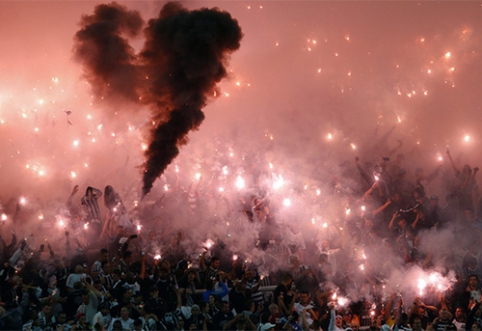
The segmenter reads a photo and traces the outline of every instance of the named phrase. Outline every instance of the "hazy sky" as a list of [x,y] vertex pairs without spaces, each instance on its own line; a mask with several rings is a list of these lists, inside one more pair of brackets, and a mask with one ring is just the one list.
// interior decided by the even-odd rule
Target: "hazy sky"
[[[324,158],[319,162],[351,160],[357,155],[374,158],[378,155],[362,155],[386,132],[396,124],[395,129],[386,141],[387,148],[395,148],[398,139],[404,142],[403,152],[417,157],[426,169],[433,169],[449,144],[454,156],[462,152],[461,162],[475,165],[479,158],[481,119],[480,104],[482,3],[474,1],[252,1],[187,1],[182,4],[190,9],[217,7],[230,13],[239,22],[244,34],[240,49],[233,54],[229,63],[230,76],[219,84],[222,93],[204,109],[206,118],[199,131],[190,135],[190,142],[180,153],[195,155],[215,137],[221,137],[236,150],[264,148],[272,142],[271,157],[285,167],[284,171],[295,173],[301,169],[288,169],[295,164],[313,172],[313,160]],[[78,29],[81,16],[92,13],[97,1],[0,1],[0,8],[0,171],[2,178],[1,194],[5,198],[32,190],[54,197],[69,192],[74,184],[103,186],[109,182],[138,187],[141,179],[138,168],[143,162],[142,145],[146,140],[144,126],[150,120],[146,109],[110,109],[100,100],[95,100],[92,92],[81,76],[83,68],[72,60],[73,37]],[[138,10],[146,21],[156,15],[164,2],[133,1],[120,3],[131,9]],[[131,45],[140,50],[143,40],[131,40]]]

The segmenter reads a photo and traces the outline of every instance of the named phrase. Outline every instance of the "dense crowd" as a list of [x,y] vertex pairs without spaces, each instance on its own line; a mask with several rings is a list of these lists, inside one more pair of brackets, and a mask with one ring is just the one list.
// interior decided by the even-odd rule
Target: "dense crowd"
[[[75,186],[65,204],[49,216],[42,214],[42,225],[32,225],[31,220],[41,207],[28,208],[17,200],[14,209],[4,205],[0,245],[2,264],[0,272],[0,330],[322,330],[335,331],[365,329],[385,331],[399,329],[446,331],[481,330],[482,317],[480,279],[482,272],[480,203],[476,181],[478,169],[465,165],[460,170],[447,149],[448,164],[437,166],[429,176],[420,168],[411,168],[404,154],[363,163],[359,159],[339,165],[341,171],[321,189],[309,194],[300,189],[290,196],[303,206],[294,213],[283,213],[282,196],[259,184],[264,172],[255,169],[245,173],[248,189],[228,191],[225,187],[228,177],[221,166],[207,183],[200,175],[197,183],[183,188],[177,175],[165,180],[165,192],[150,202],[136,201],[131,209],[125,206],[119,194],[108,184],[103,191],[88,186],[83,197],[77,197],[79,187]],[[413,270],[427,276],[435,274],[443,280],[438,286],[427,278],[422,286],[410,275]],[[312,216],[324,208],[332,211],[330,219]]]

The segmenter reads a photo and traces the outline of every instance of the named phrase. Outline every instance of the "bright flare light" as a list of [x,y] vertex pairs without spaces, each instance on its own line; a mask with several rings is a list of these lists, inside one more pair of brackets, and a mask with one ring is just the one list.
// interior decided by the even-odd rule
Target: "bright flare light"
[[292,203],[290,198],[286,198],[283,200],[283,204],[286,208],[287,207],[291,206]]
[[284,183],[284,180],[282,176],[280,175],[275,181],[273,184],[273,189],[277,190],[278,189],[282,187]]
[[465,135],[464,137],[464,141],[467,142],[471,141],[470,140],[470,136],[469,135]]
[[7,219],[7,215],[3,213],[1,216],[1,220],[4,221],[8,220]]
[[239,176],[236,178],[235,185],[239,191],[245,187],[245,183],[244,179],[240,176]]

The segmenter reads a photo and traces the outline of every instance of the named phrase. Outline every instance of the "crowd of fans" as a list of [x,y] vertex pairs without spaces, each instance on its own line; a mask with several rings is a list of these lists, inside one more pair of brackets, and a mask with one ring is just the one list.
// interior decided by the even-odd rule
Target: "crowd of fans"
[[[323,191],[324,203],[339,211],[330,223],[314,219],[301,223],[302,213],[288,220],[282,215],[280,198],[256,184],[260,174],[253,171],[249,191],[232,193],[219,189],[219,182],[226,181],[221,172],[207,183],[200,178],[197,184],[184,188],[176,180],[170,183],[167,192],[151,203],[139,203],[131,210],[125,207],[119,194],[109,185],[104,191],[88,186],[83,197],[77,198],[78,186],[74,188],[64,208],[56,212],[50,225],[41,228],[21,227],[34,214],[20,205],[2,222],[0,246],[2,265],[0,272],[0,330],[7,330],[281,330],[323,330],[334,331],[366,329],[385,331],[399,329],[444,331],[481,330],[482,317],[480,279],[482,272],[480,204],[476,179],[478,169],[465,165],[460,170],[447,149],[448,164],[439,166],[428,176],[423,169],[409,169],[402,153],[392,160],[386,156],[371,164],[358,160],[340,165],[341,175],[331,181]],[[417,296],[387,282],[392,274],[415,266],[423,271],[436,270],[445,277],[452,271],[455,279],[446,287],[427,286]],[[444,242],[450,249],[440,252],[423,245],[428,236],[436,237],[446,229],[455,234],[456,242]],[[39,241],[40,233],[58,232],[57,222],[62,222],[61,233],[54,241]],[[428,193],[430,183],[438,182],[444,197]],[[9,241],[6,229],[14,230]],[[98,205],[103,197],[105,208]],[[312,205],[323,203],[313,199]]]

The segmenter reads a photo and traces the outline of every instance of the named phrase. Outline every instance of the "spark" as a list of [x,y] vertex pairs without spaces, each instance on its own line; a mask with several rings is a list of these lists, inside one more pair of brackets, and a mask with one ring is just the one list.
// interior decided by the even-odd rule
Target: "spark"
[[76,147],[80,146],[79,145],[79,141],[78,140],[74,140],[73,142],[73,146]]
[[84,230],[87,230],[88,228],[88,224],[90,223],[85,223],[83,227],[84,227]]
[[286,208],[287,207],[291,206],[292,203],[290,198],[286,198],[283,200],[283,204]]
[[219,187],[218,191],[219,189],[219,192],[224,192],[224,187]]
[[233,258],[233,261],[236,261],[238,259],[238,255],[236,255],[234,254],[232,258]]
[[156,254],[158,255],[155,255],[154,259],[156,260],[160,260],[161,259],[161,255],[160,254]]
[[356,145],[353,143],[350,144],[350,145],[353,150],[356,150]]
[[224,175],[227,175],[229,173],[228,168],[227,166],[223,166],[222,171]]
[[75,172],[73,171],[71,171],[71,176],[72,178],[76,178],[77,176]]
[[43,214],[40,214],[38,217],[39,220],[43,220],[44,218]]
[[361,206],[361,210],[364,211],[366,210],[366,208],[363,204],[363,206]]
[[197,181],[198,180],[201,178],[201,173],[196,173],[195,177]]
[[273,184],[273,189],[277,190],[278,189],[282,187],[284,183],[284,180],[282,176],[280,175],[275,181]]
[[245,183],[244,179],[240,176],[239,176],[236,178],[235,185],[238,189],[239,190],[243,189],[245,187]]
[[333,138],[333,137],[332,133],[328,133],[327,138],[328,140],[332,140]]
[[329,225],[325,222],[324,224],[323,222],[323,228],[327,228],[328,226]]
[[7,215],[3,213],[2,212],[1,219],[2,221],[6,221],[7,219]]
[[470,137],[469,135],[465,135],[464,137],[464,141],[467,142],[469,142],[471,138]]
[[397,119],[398,123],[402,123],[400,122],[402,121],[400,116],[397,116]]
[[169,190],[169,188],[168,184],[165,184],[164,186],[164,190],[167,191]]
[[445,57],[447,60],[451,58],[451,54],[452,53],[448,52],[446,54],[445,52]]
[[321,190],[319,189],[316,190],[316,194],[318,197],[321,193]]

